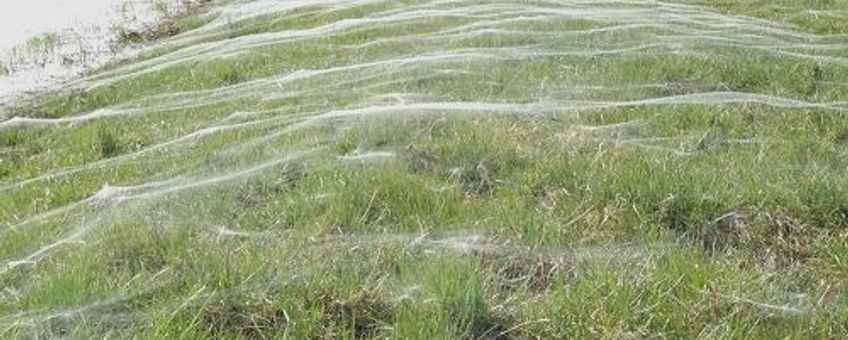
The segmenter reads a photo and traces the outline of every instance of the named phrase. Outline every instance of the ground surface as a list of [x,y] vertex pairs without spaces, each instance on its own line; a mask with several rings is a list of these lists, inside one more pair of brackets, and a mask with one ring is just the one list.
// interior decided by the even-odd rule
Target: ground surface
[[0,331],[3,337],[148,338],[456,338],[479,339],[584,338],[843,338],[848,330],[848,118],[848,4],[840,1],[709,1],[653,2],[547,1],[259,1],[222,4],[223,9],[187,19],[199,28],[163,42],[146,55],[113,66],[11,111],[15,117],[0,123]]

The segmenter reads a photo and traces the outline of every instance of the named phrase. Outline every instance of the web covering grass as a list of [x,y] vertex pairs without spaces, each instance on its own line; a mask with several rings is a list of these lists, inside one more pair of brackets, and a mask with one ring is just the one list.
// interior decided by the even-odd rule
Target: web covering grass
[[67,90],[37,98],[0,123],[0,241],[0,333],[12,337],[273,338],[431,338],[836,337],[846,334],[846,269],[848,98],[848,31],[819,29],[847,10],[830,4],[813,26],[728,5],[714,8],[659,2],[534,1],[530,2],[260,1],[223,3],[201,27],[160,43],[143,55],[69,84]]

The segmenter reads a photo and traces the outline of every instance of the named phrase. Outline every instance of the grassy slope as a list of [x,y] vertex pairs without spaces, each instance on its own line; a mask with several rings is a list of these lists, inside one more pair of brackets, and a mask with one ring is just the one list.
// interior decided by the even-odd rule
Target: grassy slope
[[[782,108],[756,103],[585,107],[570,100],[619,102],[714,91],[763,94],[817,103],[846,101],[848,68],[840,62],[688,40],[678,49],[652,48],[633,53],[580,55],[554,54],[512,59],[462,59],[428,64],[411,62],[325,74],[293,81],[256,81],[302,69],[315,70],[469,48],[523,46],[553,52],[625,46],[675,34],[662,28],[637,28],[599,35],[558,35],[609,25],[592,19],[533,20],[502,24],[499,28],[550,35],[488,33],[448,39],[402,39],[361,46],[377,39],[429,33],[474,22],[471,17],[429,16],[385,25],[372,25],[299,41],[278,42],[227,58],[200,58],[87,89],[52,95],[18,112],[36,117],[69,117],[105,108],[134,114],[45,127],[0,127],[0,181],[5,186],[61,169],[74,171],[54,179],[6,188],[0,198],[0,257],[11,264],[0,276],[0,330],[6,336],[94,336],[160,338],[342,337],[448,338],[797,337],[838,337],[847,333],[848,183],[848,122],[839,111],[822,107]],[[307,7],[230,24],[203,41],[222,41],[260,33],[312,28],[412,5],[395,1],[333,9]],[[759,3],[708,3],[725,13],[757,16],[798,26],[783,32],[845,34],[840,17],[787,15],[811,4],[796,1],[764,6]],[[400,102],[522,103],[507,110],[428,109],[377,114],[364,108],[396,105]],[[102,185],[129,186],[153,182],[154,186],[125,191],[136,200],[110,200]],[[200,128],[226,126],[224,130],[161,146]],[[801,52],[844,59],[846,49],[835,48]],[[823,1],[821,10],[844,14],[848,7]],[[326,112],[363,114],[309,120]]]

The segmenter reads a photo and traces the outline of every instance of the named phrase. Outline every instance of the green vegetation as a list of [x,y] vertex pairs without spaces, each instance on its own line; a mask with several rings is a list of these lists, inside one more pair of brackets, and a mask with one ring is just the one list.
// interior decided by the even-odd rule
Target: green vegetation
[[723,12],[738,15],[743,15],[778,21],[794,25],[801,29],[815,33],[826,34],[848,34],[848,20],[846,20],[846,5],[841,1],[835,0],[711,0],[677,0],[676,2],[706,6],[717,9]]
[[[570,338],[839,338],[848,334],[848,84],[848,55],[840,26],[848,7],[837,1],[700,2],[707,7],[631,3],[382,1],[373,3],[266,10],[254,16],[199,19],[200,31],[189,32],[146,54],[95,73],[66,90],[41,96],[12,110],[17,119],[0,122],[0,280],[0,334],[5,337],[208,339],[292,338],[499,339]],[[805,24],[781,13],[805,13],[802,9],[823,12]],[[778,15],[753,13],[780,7]]]
[[0,75],[8,74],[12,71],[13,63],[25,60],[37,65],[44,66],[49,60],[55,56],[56,50],[63,44],[62,39],[58,34],[52,33],[44,33],[28,39],[21,45],[11,50],[7,56],[7,66],[0,65]]

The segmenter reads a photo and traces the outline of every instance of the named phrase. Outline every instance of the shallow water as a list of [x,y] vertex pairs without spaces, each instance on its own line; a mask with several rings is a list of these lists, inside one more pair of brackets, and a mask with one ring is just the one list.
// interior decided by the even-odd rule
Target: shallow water
[[90,0],[80,1],[58,0],[32,0],[30,1],[10,1],[0,3],[0,51],[8,51],[16,45],[23,43],[27,38],[42,33],[60,31],[65,29],[98,25],[107,25],[120,16],[121,5],[126,0]]
[[[0,2],[0,103],[7,101],[18,94],[46,86],[54,85],[63,80],[67,80],[85,69],[119,57],[118,51],[112,45],[114,27],[121,25],[134,26],[151,22],[159,17],[153,0],[29,0]],[[58,37],[57,46],[33,44],[31,39],[47,36]]]

